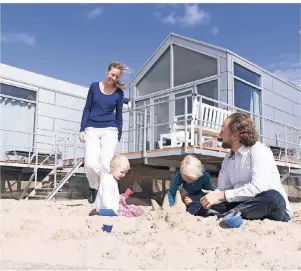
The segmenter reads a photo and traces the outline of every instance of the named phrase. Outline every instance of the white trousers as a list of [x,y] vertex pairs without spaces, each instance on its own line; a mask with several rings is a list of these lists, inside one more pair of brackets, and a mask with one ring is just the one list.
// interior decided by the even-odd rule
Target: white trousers
[[99,128],[87,127],[85,130],[85,171],[90,187],[94,189],[98,190],[100,181],[101,173],[110,173],[110,163],[116,149],[117,144],[118,140],[118,129],[113,127],[103,128]]

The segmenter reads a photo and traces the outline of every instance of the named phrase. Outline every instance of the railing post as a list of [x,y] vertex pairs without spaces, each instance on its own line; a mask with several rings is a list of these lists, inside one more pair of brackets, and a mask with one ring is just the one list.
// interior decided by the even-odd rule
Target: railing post
[[65,130],[64,143],[64,152],[63,159],[65,159],[67,151],[67,130]]
[[285,159],[286,163],[288,163],[287,150],[287,127],[285,124]]
[[264,115],[263,117],[262,113],[261,111],[260,120],[260,129],[262,136],[261,135],[262,142],[264,145],[266,141],[265,136],[265,132],[264,128],[265,122]]
[[200,120],[199,119],[200,123],[199,135],[200,149],[202,149],[203,143],[202,128],[203,130],[203,109],[202,111],[203,103],[203,99],[201,95],[199,103],[199,115],[198,113]]
[[143,156],[145,159],[146,155],[146,130],[147,114],[147,109],[145,105],[144,110],[144,124],[143,128],[144,132],[143,141]]
[[37,186],[37,180],[38,166],[38,152],[36,149],[35,167],[34,171],[35,173],[35,179],[34,188],[38,187]]
[[74,130],[74,158],[73,156],[74,160],[73,158],[74,162],[74,166],[77,162],[76,155],[76,130]]
[[31,156],[30,158],[31,154],[32,142],[32,134],[29,134],[29,144],[28,159],[28,164],[30,164],[31,158],[30,160]]
[[185,106],[184,110],[185,109],[184,113],[185,115],[184,114],[185,118],[185,132],[184,137],[185,135],[185,140],[184,145],[185,153],[187,153],[187,140],[188,142],[187,133],[187,97],[185,97]]
[[54,167],[54,187],[56,187],[57,181],[57,150],[58,146],[57,141],[57,137],[55,133],[55,152]]
[[299,152],[298,159],[299,157],[299,162],[301,162],[301,132],[300,130],[299,137]]

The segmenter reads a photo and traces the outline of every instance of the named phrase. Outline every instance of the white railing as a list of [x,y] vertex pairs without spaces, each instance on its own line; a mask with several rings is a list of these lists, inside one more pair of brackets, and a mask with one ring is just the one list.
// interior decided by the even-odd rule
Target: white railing
[[[47,168],[52,170],[54,174],[54,188],[57,184],[57,168],[63,166],[68,152],[68,148],[72,148],[73,152],[68,158],[73,160],[76,165],[76,159],[84,155],[77,155],[76,149],[84,150],[84,144],[77,144],[77,140],[79,136],[79,132],[71,129],[62,129],[58,131],[46,131],[52,135],[48,135],[41,133],[31,133],[14,130],[0,129],[1,134],[5,137],[5,133],[11,133],[16,136],[27,135],[29,140],[27,144],[23,143],[5,144],[5,140],[1,136],[2,155],[6,155],[6,159],[2,159],[2,164],[10,165],[13,161],[16,164],[22,164],[34,169],[33,173],[30,178],[30,182],[34,180],[34,188],[37,188],[38,169],[43,168]],[[21,159],[11,159],[11,156],[21,156]],[[38,144],[42,144],[50,147],[39,147]],[[39,139],[40,141],[34,140]]]
[[[270,147],[273,152],[276,159],[286,163],[291,162],[301,163],[301,144],[300,140],[290,140],[289,135],[291,131],[301,136],[301,131],[300,127],[295,127],[236,107],[226,103],[203,96],[195,94],[190,94],[179,97],[171,98],[167,101],[161,101],[127,110],[131,117],[130,122],[134,126],[122,133],[128,135],[128,146],[121,148],[127,152],[142,152],[142,157],[147,157],[147,152],[154,150],[159,149],[160,135],[165,134],[172,133],[172,126],[181,126],[182,130],[182,146],[187,154],[187,148],[192,147],[201,149],[204,148],[204,137],[203,132],[207,126],[218,128],[222,125],[219,121],[208,123],[208,119],[204,118],[204,107],[213,107],[207,104],[212,104],[218,109],[229,111],[229,113],[240,111],[249,114],[254,120],[257,126],[259,135],[261,141]],[[170,112],[175,112],[175,101],[182,100],[184,112],[180,115],[170,114]],[[188,104],[188,100],[197,101],[199,105],[199,110],[197,115],[193,116],[192,111],[192,104]],[[193,120],[198,124],[198,129],[195,129],[196,138],[192,143],[191,136],[191,124]],[[169,113],[168,121],[156,119],[156,115],[161,116],[163,113],[155,110],[161,110]],[[139,126],[137,129],[135,116],[139,115],[142,115],[139,119]],[[221,152],[222,148],[218,144],[215,145]],[[161,143],[161,148],[169,148]],[[279,137],[279,134],[283,134],[284,138]],[[216,129],[217,135],[220,129]],[[203,124],[207,121],[207,125]]]
[[[299,126],[299,128],[249,112],[228,104],[196,94],[190,94],[170,99],[166,101],[160,101],[143,106],[126,110],[123,112],[130,115],[130,123],[133,127],[124,130],[120,143],[120,152],[125,153],[141,152],[143,158],[147,157],[149,151],[171,147],[163,144],[160,140],[162,134],[175,133],[174,127],[180,128],[183,133],[178,145],[187,153],[189,148],[196,148],[200,149],[207,148],[206,143],[208,138],[212,137],[213,147],[219,151],[223,150],[217,143],[217,137],[204,135],[204,131],[209,127],[214,128],[218,135],[221,124],[221,119],[205,118],[204,114],[209,114],[207,110],[211,109],[215,107],[221,111],[231,113],[239,110],[248,113],[254,119],[259,128],[260,140],[271,148],[276,159],[287,163],[292,162],[301,163],[301,130]],[[82,158],[84,154],[84,144],[78,143],[79,131],[72,129],[62,129],[58,131],[39,133],[28,133],[14,130],[0,129],[1,134],[8,133],[13,133],[17,135],[26,134],[28,137],[27,144],[13,141],[13,144],[5,144],[5,141],[1,138],[1,145],[5,150],[18,153],[18,149],[22,149],[26,156],[23,155],[23,160],[17,161],[35,169],[33,175],[36,189],[37,183],[37,177],[38,169],[42,167],[47,167],[53,170],[54,174],[54,184],[57,185],[57,168],[62,165],[66,159],[71,160],[74,166],[78,158]],[[182,112],[176,115],[175,101],[182,101]],[[193,103],[198,102],[198,110],[193,112]],[[290,140],[291,133],[300,135]],[[48,148],[39,147],[39,143],[49,146]],[[9,163],[10,161],[8,156],[5,162]],[[135,120],[139,114],[139,121]],[[164,109],[163,113],[159,111]]]

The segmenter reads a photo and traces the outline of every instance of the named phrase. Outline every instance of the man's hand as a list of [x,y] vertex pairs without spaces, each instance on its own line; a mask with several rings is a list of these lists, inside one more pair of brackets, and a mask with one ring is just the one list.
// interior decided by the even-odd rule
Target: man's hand
[[217,204],[220,200],[224,200],[225,196],[224,192],[222,191],[216,191],[204,190],[202,189],[203,192],[207,194],[201,198],[200,201],[200,202],[204,208],[208,209],[212,207],[213,205]]

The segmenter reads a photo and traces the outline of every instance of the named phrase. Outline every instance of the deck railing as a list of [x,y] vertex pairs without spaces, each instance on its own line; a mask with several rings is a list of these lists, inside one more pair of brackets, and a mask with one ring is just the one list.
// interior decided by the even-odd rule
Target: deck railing
[[[204,138],[203,134],[204,118],[200,114],[195,118],[199,125],[196,140],[192,143],[190,140],[190,128],[193,118],[192,109],[194,100],[198,101],[200,108],[199,112],[203,112],[201,108],[209,104],[221,109],[227,110],[230,113],[240,111],[249,114],[256,124],[260,140],[265,144],[270,147],[274,155],[275,159],[284,162],[287,166],[289,162],[301,164],[301,131],[300,127],[295,127],[285,123],[251,112],[242,109],[226,103],[203,96],[195,94],[191,94],[178,97],[172,98],[151,103],[143,106],[135,107],[124,112],[130,115],[130,125],[129,129],[123,131],[123,135],[128,138],[127,147],[123,147],[124,152],[141,152],[143,157],[147,157],[147,152],[159,149],[160,134],[171,132],[173,126],[177,124],[184,126],[183,133],[183,142],[182,146],[185,154],[188,148],[204,148]],[[175,115],[175,105],[181,101],[183,114]],[[217,150],[222,151],[218,144],[214,144]],[[175,116],[180,117],[177,122]],[[162,149],[170,147],[165,145]],[[294,137],[291,136],[294,133]],[[217,123],[212,124],[217,125]]]
[[[84,144],[77,144],[77,140],[79,136],[79,132],[71,129],[63,129],[56,131],[47,131],[47,134],[43,133],[33,133],[4,129],[0,128],[1,136],[1,148],[2,146],[1,154],[3,157],[1,163],[3,165],[13,165],[25,166],[33,169],[33,174],[30,178],[30,180],[34,180],[34,188],[37,188],[38,169],[43,168],[52,170],[54,174],[54,186],[57,186],[57,171],[58,167],[62,167],[66,158],[73,159],[75,164],[78,157],[82,157],[84,152]],[[23,136],[28,137],[27,143],[21,141],[21,143],[15,141],[11,144],[5,144],[6,138],[10,134],[19,138]],[[80,150],[80,154],[77,154],[77,150]],[[43,147],[39,146],[40,143]]]
[[[120,152],[129,154],[139,152],[143,158],[149,157],[149,151],[170,149],[170,144],[159,144],[160,139],[162,134],[172,133],[175,125],[182,126],[182,140],[179,145],[183,153],[196,149],[208,148],[204,139],[205,120],[202,114],[204,107],[210,105],[222,110],[226,110],[230,113],[238,111],[243,111],[250,115],[256,123],[261,141],[270,147],[274,155],[275,159],[284,163],[283,165],[289,166],[293,163],[301,164],[301,129],[251,112],[246,111],[226,103],[203,96],[195,94],[191,94],[155,102],[142,106],[125,110],[123,114],[129,114],[130,128],[124,127],[123,134],[117,152]],[[57,168],[64,165],[65,161],[69,160],[71,164],[75,165],[77,159],[84,157],[84,144],[78,141],[79,135],[79,131],[71,129],[63,129],[56,131],[41,133],[30,133],[4,129],[0,128],[1,136],[2,155],[5,151],[8,155],[2,162],[2,164],[14,162],[25,165],[34,169],[33,176],[35,183],[35,189],[37,186],[37,177],[38,169],[45,167],[54,171],[54,182],[56,187],[56,178]],[[27,135],[26,143],[16,140],[11,144],[5,142],[5,137],[10,136],[10,132],[18,136]],[[226,151],[221,148],[215,137],[210,148],[215,151]],[[195,139],[191,140],[191,126],[193,120],[195,123]],[[198,114],[193,114],[193,102],[197,102],[199,107]],[[21,159],[16,159],[13,162],[9,155],[17,155],[21,152]],[[216,129],[217,135],[221,122],[211,123]],[[42,148],[39,144],[43,144]]]

